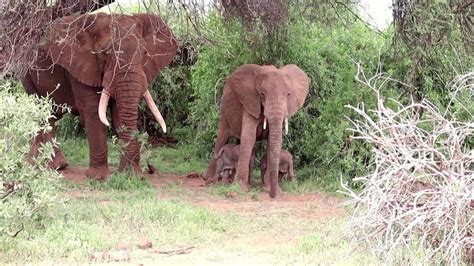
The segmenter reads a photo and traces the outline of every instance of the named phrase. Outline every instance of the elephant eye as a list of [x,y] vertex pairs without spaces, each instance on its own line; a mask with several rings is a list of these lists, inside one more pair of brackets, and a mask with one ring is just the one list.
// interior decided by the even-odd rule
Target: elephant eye
[[288,92],[287,96],[291,96],[291,92]]

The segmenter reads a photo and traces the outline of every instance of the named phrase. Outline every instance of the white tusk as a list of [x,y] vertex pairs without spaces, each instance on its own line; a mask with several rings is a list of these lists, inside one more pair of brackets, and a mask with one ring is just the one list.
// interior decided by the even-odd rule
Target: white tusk
[[285,128],[285,135],[289,134],[288,133],[288,118],[285,118],[284,122]]
[[156,120],[157,120],[161,127],[163,132],[166,133],[167,130],[165,122],[161,114],[152,97],[148,89],[146,91],[143,95],[145,101],[152,112]]
[[267,120],[265,116],[264,118],[263,127],[264,131],[266,128]]
[[110,126],[109,122],[108,122],[106,114],[108,103],[110,98],[110,94],[105,90],[103,90],[101,94],[101,95],[98,108],[98,112],[99,118],[102,123],[107,126]]

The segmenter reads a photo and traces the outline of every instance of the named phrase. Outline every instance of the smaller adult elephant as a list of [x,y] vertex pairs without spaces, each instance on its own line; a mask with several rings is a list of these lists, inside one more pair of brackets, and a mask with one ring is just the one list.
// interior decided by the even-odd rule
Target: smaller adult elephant
[[[149,84],[158,74],[175,56],[178,46],[176,39],[167,25],[160,16],[144,14],[130,15],[96,13],[96,14],[67,16],[57,20],[53,24],[47,36],[47,41],[40,51],[35,69],[32,69],[21,79],[26,91],[31,94],[50,95],[56,103],[72,105],[73,112],[78,113],[86,128],[89,147],[90,165],[85,175],[98,179],[103,179],[109,174],[106,135],[106,126],[110,126],[106,116],[107,109],[111,110],[112,124],[119,137],[126,145],[118,167],[120,171],[130,167],[136,172],[141,172],[138,140],[133,137],[133,132],[137,130],[138,108],[141,98],[145,100],[158,121],[164,132],[166,132],[166,125],[147,88]],[[54,137],[54,132],[40,135],[35,139],[32,149],[32,155],[36,154],[39,143],[47,141]],[[56,153],[51,167],[60,168],[67,164],[59,149],[55,148]],[[56,117],[49,122],[53,124],[63,114],[59,111],[55,113]]]
[[[280,189],[278,182],[278,173],[280,153],[282,143],[283,123],[286,133],[288,129],[288,120],[303,104],[308,93],[310,80],[303,70],[292,64],[279,68],[272,66],[261,66],[253,64],[248,64],[240,67],[232,73],[226,82],[221,100],[220,115],[217,137],[213,153],[218,153],[222,146],[228,143],[230,137],[234,137],[240,140],[240,151],[238,164],[236,172],[236,176],[242,180],[242,189],[247,192],[249,180],[249,163],[256,140],[268,139],[267,151],[268,157],[268,166],[265,176],[264,190],[270,193],[270,197],[275,197]],[[214,175],[216,167],[216,160],[213,156],[208,166],[204,178],[209,179]]]

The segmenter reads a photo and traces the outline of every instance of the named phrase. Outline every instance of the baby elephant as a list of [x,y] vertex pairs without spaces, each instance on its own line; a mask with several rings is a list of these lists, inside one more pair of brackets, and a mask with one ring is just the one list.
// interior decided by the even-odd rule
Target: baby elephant
[[[232,183],[234,180],[237,166],[239,158],[240,149],[240,145],[232,144],[225,144],[215,156],[216,162],[216,171],[214,179],[216,181],[221,181],[221,180],[225,183]],[[250,162],[249,170],[250,175],[253,169],[253,164],[255,156],[253,152]]]
[[[288,150],[281,149],[280,153],[278,178],[280,185],[281,183],[283,178],[286,177],[291,181],[295,180],[294,179],[293,158],[290,152],[286,151]],[[265,154],[262,158],[260,164],[261,174],[262,184],[264,184],[264,178],[267,167],[267,154]]]

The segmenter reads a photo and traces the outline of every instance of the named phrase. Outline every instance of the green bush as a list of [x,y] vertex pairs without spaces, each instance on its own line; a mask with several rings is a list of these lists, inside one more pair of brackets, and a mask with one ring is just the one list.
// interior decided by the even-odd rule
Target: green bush
[[[376,69],[380,49],[384,49],[385,39],[361,25],[355,25],[351,28],[339,27],[332,30],[324,29],[318,25],[301,19],[292,21],[285,32],[280,34],[277,44],[286,48],[281,50],[268,49],[269,41],[261,41],[264,37],[245,32],[242,26],[234,22],[223,24],[219,18],[211,17],[208,26],[215,29],[214,34],[224,40],[221,45],[210,45],[202,48],[192,73],[192,84],[195,100],[192,104],[191,123],[195,128],[195,142],[200,146],[201,156],[208,157],[212,149],[216,135],[219,112],[219,101],[226,77],[242,64],[251,63],[261,64],[271,62],[279,66],[290,64],[297,64],[307,73],[311,80],[310,91],[304,106],[290,121],[290,134],[285,137],[284,145],[294,156],[298,167],[305,166],[317,169],[316,174],[318,178],[326,178],[336,182],[341,174],[349,179],[354,176],[366,172],[369,156],[367,149],[359,143],[352,143],[347,129],[348,123],[345,116],[351,115],[344,105],[365,102],[367,106],[373,105],[371,98],[371,91],[358,85],[354,79],[357,69],[352,59],[372,69]],[[263,45],[262,52],[254,45]]]
[[[190,83],[190,66],[186,65],[175,64],[161,71],[157,79],[150,84],[150,91],[159,109],[165,120],[169,131],[168,135],[174,135],[180,132],[178,131],[185,126],[190,112],[189,108],[190,108],[189,102],[192,101],[192,91]],[[146,105],[142,104],[140,107],[140,117],[145,118],[139,120],[139,127],[141,131],[146,131],[152,138],[162,134],[161,129]]]
[[48,100],[20,93],[14,93],[13,84],[8,82],[0,85],[0,148],[1,152],[0,169],[0,182],[2,186],[0,190],[0,234],[7,234],[14,235],[29,226],[40,223],[48,206],[58,201],[57,193],[58,189],[59,175],[45,166],[53,153],[53,143],[50,142],[40,148],[40,154],[36,159],[35,167],[25,160],[30,148],[31,141],[37,133],[46,131],[51,129],[47,121],[51,116],[51,104]]
[[246,46],[242,39],[246,35],[240,24],[235,21],[230,21],[224,25],[217,14],[213,14],[207,22],[206,27],[214,29],[211,33],[210,39],[218,40],[219,44],[204,45],[199,52],[198,59],[193,68],[191,76],[191,84],[194,100],[191,104],[189,121],[194,129],[194,141],[200,148],[201,156],[207,157],[213,148],[217,132],[217,127],[219,116],[219,103],[222,93],[223,86],[227,77],[239,66],[243,64],[255,62],[250,48]]

